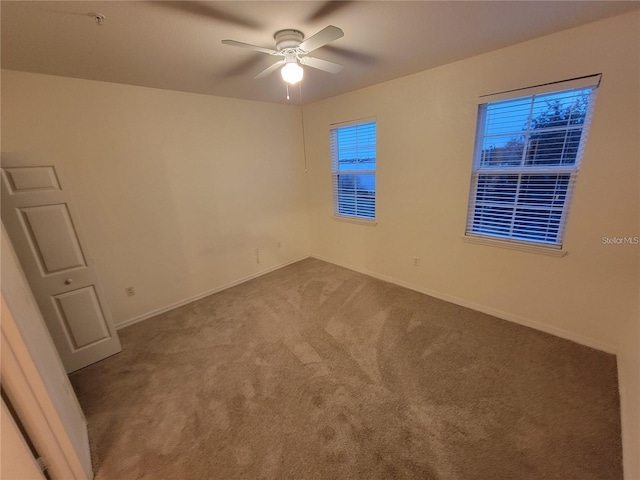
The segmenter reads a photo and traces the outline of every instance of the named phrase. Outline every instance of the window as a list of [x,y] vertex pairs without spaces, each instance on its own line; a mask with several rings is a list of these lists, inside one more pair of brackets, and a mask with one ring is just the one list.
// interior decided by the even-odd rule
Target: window
[[334,214],[343,217],[349,217],[367,220],[375,220],[376,214],[376,124],[375,119],[356,123],[342,124],[331,129],[330,138],[333,182]]
[[489,102],[479,106],[478,121],[466,234],[561,248],[572,192],[583,152],[595,97],[595,85]]

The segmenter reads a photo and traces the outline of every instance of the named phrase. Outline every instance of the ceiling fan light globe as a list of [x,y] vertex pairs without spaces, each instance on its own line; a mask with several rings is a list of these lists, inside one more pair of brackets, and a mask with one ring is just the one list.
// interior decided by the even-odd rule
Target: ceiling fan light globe
[[303,68],[296,62],[291,62],[282,67],[281,71],[281,75],[284,81],[290,84],[295,84],[302,80],[304,72]]

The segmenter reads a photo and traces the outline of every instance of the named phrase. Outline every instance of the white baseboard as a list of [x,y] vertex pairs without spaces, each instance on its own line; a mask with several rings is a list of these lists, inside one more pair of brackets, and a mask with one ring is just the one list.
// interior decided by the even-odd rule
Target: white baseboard
[[155,316],[180,307],[208,296],[238,285],[256,278],[307,258],[311,255],[304,255],[283,263],[274,266],[267,269],[251,275],[243,277],[237,280],[174,303],[132,318],[126,320],[115,325],[116,330],[119,330]]
[[330,263],[400,286],[449,302],[528,327],[596,349],[607,353],[616,354],[618,350],[613,346],[604,342],[531,319],[519,316],[490,307],[409,283],[399,279],[343,263],[330,260],[319,255],[304,255],[284,263],[276,265],[263,271],[247,276],[213,289],[121,322],[115,326],[118,330],[155,316],[180,307],[192,302],[235,286],[310,257]]
[[330,263],[406,288],[452,303],[494,316],[495,317],[538,330],[592,348],[608,353],[617,354],[617,349],[611,345],[596,339],[569,331],[531,319],[523,317],[506,312],[484,305],[479,304],[406,282],[399,279],[338,262],[325,258],[321,256],[312,254],[311,257]]

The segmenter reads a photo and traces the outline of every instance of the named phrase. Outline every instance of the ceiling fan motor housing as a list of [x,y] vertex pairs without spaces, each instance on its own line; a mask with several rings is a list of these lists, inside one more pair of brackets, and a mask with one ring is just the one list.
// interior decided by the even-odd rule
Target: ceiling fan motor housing
[[276,41],[276,50],[281,51],[288,49],[295,49],[301,44],[304,39],[304,34],[298,30],[290,29],[287,29],[278,31],[274,34],[274,38]]
[[[263,78],[279,69],[281,73],[290,72],[282,76],[287,83],[295,83],[301,79],[303,70],[300,64],[334,74],[342,70],[342,65],[306,55],[311,52],[323,47],[329,43],[344,36],[343,31],[337,27],[329,25],[307,39],[301,31],[293,29],[285,29],[277,31],[274,35],[276,50],[228,39],[222,40],[222,44],[254,50],[266,54],[285,58],[277,61],[256,75],[255,79]],[[294,79],[293,73],[297,74]]]

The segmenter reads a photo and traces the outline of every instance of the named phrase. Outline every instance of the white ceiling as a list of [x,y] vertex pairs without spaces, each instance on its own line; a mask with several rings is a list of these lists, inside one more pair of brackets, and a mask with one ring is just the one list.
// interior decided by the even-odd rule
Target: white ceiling
[[[286,103],[285,86],[278,73],[259,80],[252,77],[276,60],[269,55],[221,44],[227,38],[274,49],[273,33],[288,28],[299,29],[308,37],[330,24],[340,27],[345,33],[344,37],[314,52],[313,56],[343,64],[345,68],[336,76],[306,67],[300,97],[297,87],[292,89],[291,103],[307,103],[396,78],[638,8],[639,1],[339,1],[218,1],[214,2],[52,1],[1,1],[2,68],[237,98]],[[100,26],[90,14],[102,13],[106,18]]]

